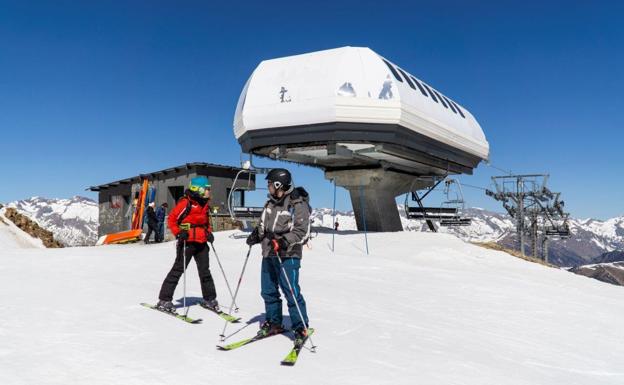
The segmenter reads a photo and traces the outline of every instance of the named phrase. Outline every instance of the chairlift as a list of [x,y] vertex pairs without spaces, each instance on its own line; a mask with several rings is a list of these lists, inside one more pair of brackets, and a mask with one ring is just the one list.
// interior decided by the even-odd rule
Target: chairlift
[[567,215],[561,224],[551,221],[549,226],[545,226],[544,231],[544,235],[548,237],[555,238],[568,238],[571,234],[568,222]]
[[570,236],[570,231],[568,227],[566,226],[550,226],[552,227],[547,227],[545,230],[545,235],[549,237],[551,237],[566,238]]
[[[431,231],[436,232],[437,230],[433,222],[438,222],[440,226],[448,227],[463,226],[469,226],[472,219],[462,216],[465,205],[462,188],[458,180],[450,178],[443,178],[435,182],[421,197],[416,190],[411,192],[412,201],[418,202],[418,207],[409,207],[407,195],[405,201],[406,215],[408,219],[417,219],[426,221]],[[443,192],[447,199],[438,207],[425,207],[422,202],[426,196],[438,186],[443,180],[445,184]],[[451,187],[456,185],[456,188]]]
[[[455,210],[455,217],[448,219],[440,219],[440,225],[445,227],[462,226],[469,226],[471,223],[471,218],[461,216],[465,209],[465,202],[461,183],[456,179],[447,179],[445,182],[445,187],[444,192],[447,198],[447,199],[442,205]],[[456,189],[451,188],[452,185],[456,186]]]

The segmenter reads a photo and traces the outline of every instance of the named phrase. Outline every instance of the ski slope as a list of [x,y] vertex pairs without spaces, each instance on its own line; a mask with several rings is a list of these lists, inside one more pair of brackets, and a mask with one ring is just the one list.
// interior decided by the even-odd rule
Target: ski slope
[[[450,235],[412,232],[368,234],[370,254],[366,254],[363,234],[352,232],[336,236],[336,253],[330,252],[331,234],[321,234],[311,242],[302,262],[301,280],[318,349],[316,355],[304,350],[294,368],[278,365],[293,343],[285,336],[277,336],[227,353],[214,349],[223,326],[221,318],[197,306],[190,307],[189,316],[204,318],[204,324],[192,325],[140,306],[139,302],[155,302],[160,285],[173,260],[174,244],[109,246],[85,248],[47,249],[0,249],[0,281],[2,285],[0,308],[0,384],[227,384],[533,384],[624,384],[624,358],[624,288],[520,260],[506,254],[470,245]],[[232,342],[255,333],[264,311],[260,293],[260,250],[253,249],[239,295],[240,316],[250,324],[228,325],[227,335],[245,327],[227,341]],[[228,238],[233,232],[217,233],[215,245],[233,286],[236,282],[246,251],[245,241]],[[223,279],[212,254],[211,264],[221,304],[230,303]],[[197,298],[201,292],[193,261],[188,274],[188,296]],[[181,283],[175,297],[183,295]]]

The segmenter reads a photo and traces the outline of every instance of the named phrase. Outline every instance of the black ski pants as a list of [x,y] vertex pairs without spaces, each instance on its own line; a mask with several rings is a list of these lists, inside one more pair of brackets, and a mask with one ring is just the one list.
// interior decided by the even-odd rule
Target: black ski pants
[[152,233],[155,233],[155,242],[159,241],[158,240],[158,231],[155,223],[148,223],[148,230],[144,240],[146,244],[147,243],[148,243],[151,237]]
[[[209,247],[207,243],[186,242],[186,267],[194,256],[198,271],[202,290],[202,295],[205,300],[212,300],[216,298],[216,292],[214,282],[209,269]],[[184,249],[184,242],[178,240],[177,245],[176,259],[171,269],[165,279],[162,285],[159,296],[159,300],[171,301],[176,287],[183,273],[184,261],[183,255]]]

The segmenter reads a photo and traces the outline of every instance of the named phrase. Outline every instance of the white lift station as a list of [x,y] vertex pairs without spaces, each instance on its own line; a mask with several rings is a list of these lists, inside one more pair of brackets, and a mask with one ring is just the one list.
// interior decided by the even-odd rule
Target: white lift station
[[479,124],[467,109],[441,92],[370,49],[361,47],[344,47],[262,61],[247,80],[239,99],[234,120],[234,133],[245,153],[304,164],[324,169],[326,178],[347,189],[350,193],[359,229],[371,231],[401,231],[402,227],[395,199],[398,195],[432,186],[438,178],[454,174],[471,174],[474,168],[489,156],[489,145]]

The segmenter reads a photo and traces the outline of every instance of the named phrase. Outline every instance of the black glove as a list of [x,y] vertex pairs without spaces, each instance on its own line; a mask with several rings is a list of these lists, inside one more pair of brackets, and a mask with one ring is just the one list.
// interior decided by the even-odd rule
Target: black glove
[[215,238],[214,237],[213,233],[211,232],[207,232],[207,238],[208,242],[212,244],[213,243]]
[[189,236],[189,232],[186,230],[181,230],[177,235],[177,239],[185,241],[188,240]]
[[260,243],[261,241],[259,234],[259,230],[257,226],[247,238],[246,241],[247,245],[251,246],[255,244]]
[[272,239],[271,240],[271,245],[273,249],[276,253],[280,250],[287,250],[289,246],[289,245],[288,241],[284,238],[280,238],[278,239],[274,238]]

